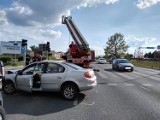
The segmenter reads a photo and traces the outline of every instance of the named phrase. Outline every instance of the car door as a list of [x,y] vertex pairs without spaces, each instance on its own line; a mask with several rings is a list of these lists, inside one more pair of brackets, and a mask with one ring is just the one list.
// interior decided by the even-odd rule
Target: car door
[[59,64],[50,62],[50,64],[49,62],[45,73],[45,75],[44,73],[42,77],[41,78],[41,85],[42,89],[51,91],[58,90],[59,90],[59,88],[62,82],[65,78],[67,69],[63,66]]
[[30,92],[32,91],[32,79],[34,70],[36,66],[36,62],[35,64],[32,64],[26,68],[25,68],[17,73],[16,80],[15,78],[16,82],[15,80],[17,88],[17,89]]

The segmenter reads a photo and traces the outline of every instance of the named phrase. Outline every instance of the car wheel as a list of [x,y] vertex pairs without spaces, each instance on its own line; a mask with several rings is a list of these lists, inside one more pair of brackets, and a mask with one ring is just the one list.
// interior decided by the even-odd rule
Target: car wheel
[[112,65],[112,70],[114,70],[115,69]]
[[73,84],[67,84],[63,86],[62,91],[62,97],[63,95],[64,99],[69,100],[73,100],[77,97],[78,93],[78,91],[77,87]]
[[119,71],[119,67],[117,66],[116,70]]
[[3,91],[7,94],[14,94],[16,90],[15,91],[15,87],[13,83],[11,82],[6,82],[3,84],[3,88],[2,86]]
[[0,107],[0,120],[6,120],[6,116],[5,118],[6,114],[5,116],[5,111],[3,107],[1,105]]

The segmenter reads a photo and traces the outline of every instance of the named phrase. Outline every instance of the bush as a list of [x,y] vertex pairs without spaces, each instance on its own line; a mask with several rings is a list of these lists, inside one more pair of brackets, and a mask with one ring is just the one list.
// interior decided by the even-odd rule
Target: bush
[[11,62],[12,58],[8,56],[1,56],[0,58],[1,62],[2,60],[4,64],[5,62],[5,64],[9,62]]
[[17,59],[19,60],[17,61],[23,61],[23,56],[19,56]]

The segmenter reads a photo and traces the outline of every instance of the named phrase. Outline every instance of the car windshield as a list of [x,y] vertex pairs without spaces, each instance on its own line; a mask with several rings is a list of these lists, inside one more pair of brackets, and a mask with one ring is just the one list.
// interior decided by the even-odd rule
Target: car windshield
[[62,63],[76,70],[80,70],[85,69],[81,67],[72,63],[66,62],[64,63]]
[[100,58],[100,60],[106,60],[104,58]]
[[119,60],[119,63],[129,63],[129,61],[127,60]]

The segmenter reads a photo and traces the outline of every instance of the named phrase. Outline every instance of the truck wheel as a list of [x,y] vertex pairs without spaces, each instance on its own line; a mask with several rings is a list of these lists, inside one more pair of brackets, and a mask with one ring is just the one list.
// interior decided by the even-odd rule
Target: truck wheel
[[5,111],[3,107],[1,105],[0,107],[0,120],[6,120],[6,116],[5,118],[6,114],[5,116]]
[[15,91],[15,87],[13,83],[9,81],[10,82],[4,82],[3,85],[2,90],[3,88],[4,93],[9,94],[14,94],[16,90]]
[[61,90],[62,94],[63,98],[64,96],[64,99],[69,100],[73,100],[77,97],[78,93],[78,91],[77,87],[73,84],[67,84],[62,87],[62,92]]

